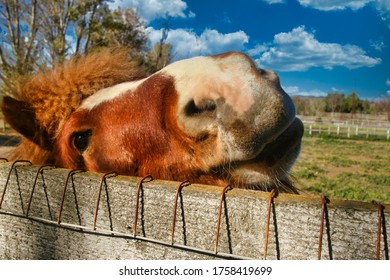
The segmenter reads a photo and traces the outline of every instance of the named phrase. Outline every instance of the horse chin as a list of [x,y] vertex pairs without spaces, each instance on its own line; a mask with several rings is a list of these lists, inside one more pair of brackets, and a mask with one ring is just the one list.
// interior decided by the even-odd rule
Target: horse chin
[[267,191],[276,190],[277,192],[296,193],[297,192],[292,182],[288,171],[280,169],[281,170],[270,170],[264,171],[260,165],[256,167],[253,163],[253,166],[248,167],[247,165],[240,166],[230,172],[230,183],[233,187],[263,191]]
[[298,156],[300,151],[301,141],[303,134],[303,124],[297,117],[288,128],[281,133],[276,139],[269,143],[252,159],[244,161],[233,162],[218,169],[225,171],[225,178],[229,178],[232,187],[236,187],[248,189],[253,189],[265,191],[269,191],[273,189],[281,192],[298,193],[291,181],[291,177],[289,173],[291,168]]

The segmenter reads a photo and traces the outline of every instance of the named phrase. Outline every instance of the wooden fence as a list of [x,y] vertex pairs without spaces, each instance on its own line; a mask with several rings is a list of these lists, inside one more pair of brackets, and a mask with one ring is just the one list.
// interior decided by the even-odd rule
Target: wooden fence
[[334,124],[329,123],[327,124],[307,122],[304,122],[305,130],[310,136],[321,134],[335,135],[350,138],[356,137],[359,138],[367,138],[365,139],[374,138],[380,138],[390,140],[390,128],[384,127],[369,127],[356,125]]
[[388,231],[390,218],[389,205],[339,200],[329,200],[320,196],[288,195],[218,187],[123,176],[118,176],[114,173],[102,174],[56,168],[49,166],[35,166],[23,161],[0,163],[0,259],[236,259],[389,259],[388,245],[389,241]]

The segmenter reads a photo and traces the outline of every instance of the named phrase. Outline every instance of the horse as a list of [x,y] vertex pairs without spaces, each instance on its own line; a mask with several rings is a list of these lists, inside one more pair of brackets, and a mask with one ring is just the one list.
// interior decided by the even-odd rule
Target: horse
[[195,57],[175,62],[153,74],[146,75],[140,62],[124,50],[108,49],[82,56],[76,56],[64,63],[42,71],[20,83],[13,95],[3,97],[2,110],[6,120],[24,138],[9,157],[13,160],[25,159],[37,164],[54,164],[59,167],[100,172],[115,171],[119,174],[140,177],[150,175],[154,178],[178,181],[188,180],[193,183],[235,187],[267,191],[276,190],[281,192],[298,193],[292,182],[291,169],[300,152],[303,124],[296,115],[294,104],[281,87],[278,75],[271,71],[258,68],[250,57],[241,52],[230,52],[216,55]]

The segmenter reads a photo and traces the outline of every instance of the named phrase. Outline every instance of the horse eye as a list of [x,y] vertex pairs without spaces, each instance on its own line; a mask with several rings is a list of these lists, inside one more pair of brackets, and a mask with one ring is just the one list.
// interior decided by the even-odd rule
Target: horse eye
[[73,138],[73,143],[77,150],[81,153],[85,151],[88,147],[90,142],[90,139],[92,135],[92,130],[86,130],[88,131],[78,132],[74,133]]

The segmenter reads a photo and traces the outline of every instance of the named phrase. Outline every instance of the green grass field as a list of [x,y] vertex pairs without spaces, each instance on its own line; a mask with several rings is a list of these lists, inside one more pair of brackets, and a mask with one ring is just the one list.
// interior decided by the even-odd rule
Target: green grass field
[[295,185],[301,190],[308,193],[317,194],[323,194],[330,198],[338,198],[368,201],[377,200],[383,203],[390,203],[390,141],[373,141],[340,139],[328,137],[309,137],[305,136],[303,140],[301,154],[293,168],[293,175],[295,178]]

